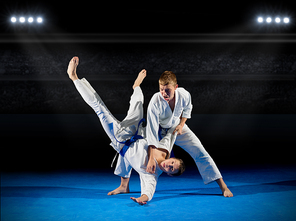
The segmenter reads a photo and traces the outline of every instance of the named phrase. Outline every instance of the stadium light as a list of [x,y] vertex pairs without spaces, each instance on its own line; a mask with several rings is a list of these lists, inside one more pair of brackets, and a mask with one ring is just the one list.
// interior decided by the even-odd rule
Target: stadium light
[[23,23],[26,21],[25,17],[20,17],[19,20],[22,24]]
[[43,23],[43,18],[39,16],[39,17],[30,16],[28,17],[22,16],[16,17],[18,16],[12,16],[10,19],[11,23],[22,24],[26,24],[30,23],[29,24],[38,23],[40,23],[38,24]]
[[272,18],[270,17],[269,16],[266,20],[267,23],[271,23],[272,22]]
[[29,23],[32,23],[34,21],[33,17],[29,17],[28,20]]
[[16,17],[11,17],[11,22],[14,23],[17,21]]
[[280,23],[281,21],[282,20],[278,17],[276,17],[275,21],[276,23]]
[[283,21],[285,22],[283,23],[287,23],[286,24],[290,22],[290,19],[286,17],[285,17]]
[[264,22],[263,21],[263,18],[262,17],[258,17],[257,21],[260,23]]
[[42,23],[43,22],[43,18],[39,17],[38,16],[37,21],[38,23]]
[[279,16],[275,17],[268,16],[268,17],[259,16],[258,18],[257,16],[257,22],[263,24],[270,24],[272,23],[281,24],[285,23],[286,24],[290,23],[290,18],[288,17],[283,17]]

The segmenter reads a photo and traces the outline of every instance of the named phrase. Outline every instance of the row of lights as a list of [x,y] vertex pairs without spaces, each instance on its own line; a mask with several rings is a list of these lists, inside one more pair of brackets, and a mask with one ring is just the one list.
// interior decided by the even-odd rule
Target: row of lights
[[[275,17],[277,18],[274,18],[275,24],[276,23],[278,24],[283,22],[283,23],[287,24],[291,21],[290,20],[288,17],[284,17],[283,19],[279,17]],[[258,17],[257,20],[258,23],[264,23],[264,21],[269,24],[270,23],[273,21],[273,18],[269,17],[268,17],[264,19],[263,17]]]
[[[13,23],[17,23],[17,22],[21,23],[25,23],[27,21],[29,23],[33,23],[35,20],[33,17],[28,17],[28,18],[21,16],[23,17],[16,18],[18,17],[11,17],[10,21]],[[42,17],[38,17],[37,16],[36,21],[37,23],[41,23],[43,22],[43,18]]]

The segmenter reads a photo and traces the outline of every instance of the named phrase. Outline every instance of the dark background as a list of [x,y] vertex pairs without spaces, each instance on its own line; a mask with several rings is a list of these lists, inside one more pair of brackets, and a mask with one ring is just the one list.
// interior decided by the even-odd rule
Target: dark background
[[[30,1],[12,2],[4,1],[1,11],[0,58],[0,127],[2,166],[3,171],[27,170],[38,171],[65,169],[97,169],[109,167],[115,154],[95,114],[84,102],[67,76],[66,71],[69,60],[75,55],[80,57],[78,72],[79,77],[88,79],[109,108],[119,119],[123,119],[128,108],[129,97],[132,92],[131,86],[139,71],[144,68],[149,72],[142,86],[145,97],[145,110],[152,95],[158,91],[158,78],[163,71],[171,70],[177,74],[179,86],[187,89],[192,95],[193,108],[192,117],[188,122],[189,127],[194,131],[218,165],[257,164],[288,164],[295,163],[293,153],[295,144],[296,120],[296,87],[295,79],[296,61],[295,28],[293,7],[285,2],[233,3],[206,3],[178,4],[154,2],[129,5],[128,4],[98,3],[85,1],[77,3],[68,2],[62,4]],[[260,26],[255,21],[258,14],[284,14],[290,16],[292,22],[286,26]],[[20,13],[32,14],[32,9],[35,14],[43,14],[44,22],[41,26],[13,25],[9,23],[10,16]],[[186,152],[177,147],[173,149],[176,156],[184,159],[187,165],[195,164]]]
[[[295,8],[292,1],[192,1],[181,2],[161,1],[128,2],[100,1],[91,1],[87,0],[78,2],[68,1],[9,1],[3,0],[1,10],[2,32],[9,33],[21,32],[42,33],[267,33],[295,33],[295,23],[293,22],[295,17]],[[10,18],[21,14],[25,16],[34,15],[39,15],[43,16],[45,25],[41,28],[27,27],[18,27],[10,25]],[[280,28],[275,25],[261,26],[256,23],[257,16],[288,16],[291,20],[291,24],[285,28]]]

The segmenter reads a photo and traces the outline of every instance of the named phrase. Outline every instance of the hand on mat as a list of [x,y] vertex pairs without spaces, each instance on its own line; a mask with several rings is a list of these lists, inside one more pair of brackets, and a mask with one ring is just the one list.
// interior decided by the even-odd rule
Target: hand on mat
[[146,201],[148,200],[146,195],[142,195],[142,196],[138,198],[130,197],[132,200],[140,205],[145,205],[148,203]]
[[146,172],[153,174],[155,173],[156,167],[156,163],[154,159],[149,159],[147,166]]

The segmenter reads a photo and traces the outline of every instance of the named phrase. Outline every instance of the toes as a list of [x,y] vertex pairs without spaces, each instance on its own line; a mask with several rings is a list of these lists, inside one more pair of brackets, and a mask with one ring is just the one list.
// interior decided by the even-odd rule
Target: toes
[[79,59],[76,55],[74,58],[73,56],[73,59],[76,65],[80,64],[79,63]]
[[109,196],[114,195],[115,195],[119,194],[114,191],[112,191],[108,193]]

